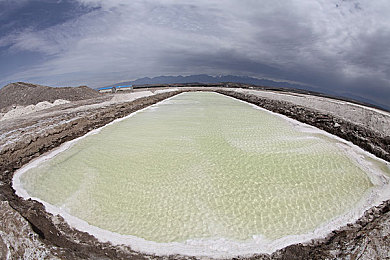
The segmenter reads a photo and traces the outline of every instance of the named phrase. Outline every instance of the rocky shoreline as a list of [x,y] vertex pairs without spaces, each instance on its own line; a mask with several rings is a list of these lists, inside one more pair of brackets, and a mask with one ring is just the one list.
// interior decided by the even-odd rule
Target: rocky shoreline
[[[14,172],[28,162],[49,151],[65,142],[81,136],[92,130],[138,110],[185,91],[193,91],[206,90],[205,89],[186,89],[158,94],[138,99],[132,102],[99,106],[93,109],[79,111],[68,109],[63,113],[49,114],[44,117],[21,121],[8,129],[0,129],[0,133],[10,140],[6,133],[17,127],[16,139],[1,146],[0,153],[0,198],[2,202],[2,209],[15,212],[14,229],[28,229],[23,221],[29,224],[33,232],[27,231],[25,237],[39,244],[42,248],[42,258],[79,259],[144,259],[149,258],[176,259],[193,259],[193,257],[177,256],[157,257],[136,252],[125,246],[114,246],[109,243],[103,243],[87,233],[73,229],[59,216],[54,216],[46,212],[42,204],[32,200],[24,200],[17,196],[12,186],[12,180]],[[390,242],[390,201],[386,201],[379,206],[371,208],[356,222],[333,232],[323,239],[316,239],[304,244],[292,245],[277,251],[270,255],[254,255],[251,259],[383,259],[390,258],[389,246]],[[349,141],[385,160],[390,162],[390,138],[342,119],[310,109],[285,102],[267,99],[235,91],[218,88],[210,90],[255,104],[267,109],[315,126]],[[10,248],[11,238],[5,238],[0,229],[0,258],[11,254],[13,258],[25,258],[30,246],[28,245]]]

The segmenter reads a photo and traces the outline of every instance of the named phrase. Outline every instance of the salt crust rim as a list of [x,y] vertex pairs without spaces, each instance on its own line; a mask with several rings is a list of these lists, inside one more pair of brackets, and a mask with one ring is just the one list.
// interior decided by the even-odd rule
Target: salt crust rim
[[114,245],[123,246],[130,246],[132,250],[142,253],[159,255],[161,256],[178,254],[198,257],[229,258],[237,256],[251,256],[257,254],[266,253],[270,254],[280,249],[293,244],[308,242],[313,239],[320,239],[326,237],[331,231],[336,230],[349,223],[352,223],[362,216],[365,211],[370,208],[378,205],[385,200],[390,199],[390,178],[377,168],[373,169],[374,165],[363,159],[363,156],[368,156],[373,159],[386,164],[390,169],[389,163],[379,158],[348,141],[312,126],[287,117],[283,115],[261,108],[253,104],[231,97],[230,98],[247,104],[255,108],[285,119],[290,123],[299,128],[300,131],[321,134],[336,140],[340,142],[339,147],[360,167],[366,172],[372,183],[376,186],[368,190],[365,197],[358,204],[355,208],[348,212],[331,220],[312,231],[305,234],[291,235],[275,240],[268,239],[261,235],[254,235],[252,238],[245,241],[236,241],[224,238],[206,239],[190,239],[183,242],[158,243],[153,241],[149,241],[132,235],[123,235],[100,228],[89,224],[85,221],[71,215],[61,208],[52,205],[38,198],[30,196],[23,187],[20,180],[21,176],[29,170],[50,159],[73,146],[78,141],[88,136],[96,134],[106,127],[131,117],[147,109],[154,108],[168,101],[174,97],[171,97],[150,106],[134,112],[125,117],[117,119],[110,123],[104,126],[89,132],[83,136],[67,142],[35,159],[15,172],[13,179],[13,186],[17,195],[25,199],[33,199],[43,204],[49,213],[62,216],[69,225],[74,228],[88,233],[92,235],[102,242],[109,242]]

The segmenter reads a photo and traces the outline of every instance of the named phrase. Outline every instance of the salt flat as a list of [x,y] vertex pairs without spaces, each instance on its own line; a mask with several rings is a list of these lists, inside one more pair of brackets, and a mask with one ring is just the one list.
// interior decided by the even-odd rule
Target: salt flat
[[[148,242],[157,242],[167,252],[177,252],[184,253],[201,249],[209,255],[218,250],[220,254],[226,250],[218,246],[218,240],[230,240],[236,252],[253,253],[254,248],[265,251],[272,243],[290,236],[311,233],[366,201],[365,198],[381,183],[373,183],[363,166],[342,148],[340,141],[314,131],[305,131],[285,119],[254,108],[248,104],[213,93],[185,93],[148,108],[124,120],[106,127],[98,133],[78,141],[69,149],[50,160],[45,161],[21,176],[21,183],[30,196],[38,198],[55,206],[65,213],[105,230],[126,236],[144,252],[156,247],[155,243],[148,246]],[[177,242],[187,249],[178,252]]]

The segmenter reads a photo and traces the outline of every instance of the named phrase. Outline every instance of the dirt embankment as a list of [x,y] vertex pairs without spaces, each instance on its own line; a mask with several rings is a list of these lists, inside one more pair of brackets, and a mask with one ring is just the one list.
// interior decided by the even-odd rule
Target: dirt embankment
[[[160,257],[150,256],[138,253],[125,246],[113,246],[108,243],[102,243],[89,234],[72,229],[67,224],[61,217],[52,215],[46,212],[42,203],[30,200],[24,200],[17,196],[12,187],[12,178],[15,171],[23,165],[35,158],[67,141],[83,135],[88,132],[126,115],[177,94],[182,91],[168,92],[138,99],[132,102],[103,105],[89,105],[91,109],[82,109],[76,108],[65,110],[60,113],[43,114],[39,117],[21,121],[9,127],[0,125],[0,134],[5,141],[0,145],[0,201],[0,210],[6,211],[9,217],[7,221],[12,227],[0,226],[0,254],[11,255],[15,258],[26,258],[30,252],[43,250],[40,255],[51,258],[57,257],[61,259],[129,259],[162,258],[166,259],[189,258],[180,256]],[[388,201],[369,210],[355,223],[333,232],[323,239],[317,239],[304,244],[291,245],[270,255],[256,255],[247,259],[385,259],[390,257],[389,247],[390,241],[390,202]],[[327,115],[302,107],[295,107],[291,104],[284,102],[277,102],[267,99],[263,100],[257,97],[215,88],[217,92],[247,101],[286,115],[304,122],[309,123],[335,134],[345,134],[345,140],[357,140],[361,137],[360,132],[364,133],[367,145],[360,141],[361,147],[382,147],[384,141],[378,138],[367,129],[361,130],[338,118],[331,118]],[[16,246],[11,243],[19,243],[20,239],[9,234],[17,234],[27,241]],[[335,127],[336,122],[339,126]]]
[[86,86],[74,87],[51,87],[27,83],[21,82],[16,83],[12,83],[0,89],[0,112],[12,106],[21,105],[21,106],[34,105],[40,102],[46,101],[52,103],[56,100],[61,99],[63,100],[74,101],[100,97],[101,95],[99,92],[90,88]]

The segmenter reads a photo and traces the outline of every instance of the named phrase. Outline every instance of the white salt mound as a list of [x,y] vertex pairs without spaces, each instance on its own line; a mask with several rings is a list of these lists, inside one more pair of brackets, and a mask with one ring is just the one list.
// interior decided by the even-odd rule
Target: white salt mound
[[42,101],[44,102],[40,102],[34,106],[34,105],[27,106],[30,107],[32,108],[30,109],[37,111],[49,108],[53,106],[53,104],[47,101]]
[[155,95],[150,91],[142,91],[140,92],[136,92],[124,94],[116,94],[111,100],[111,102],[116,102],[114,103],[121,102],[129,102],[140,98]]
[[39,111],[49,108],[59,105],[63,104],[70,103],[70,101],[58,99],[51,103],[47,101],[39,102],[38,104],[34,105],[22,106],[18,106],[4,114],[2,118],[0,118],[0,120],[3,120],[15,118],[25,115],[33,113]]
[[157,90],[153,93],[157,94],[171,92],[180,90],[177,88],[173,88],[171,89],[167,89]]
[[71,102],[67,100],[57,99],[59,100],[55,100],[53,103],[54,106],[65,104],[70,103]]

